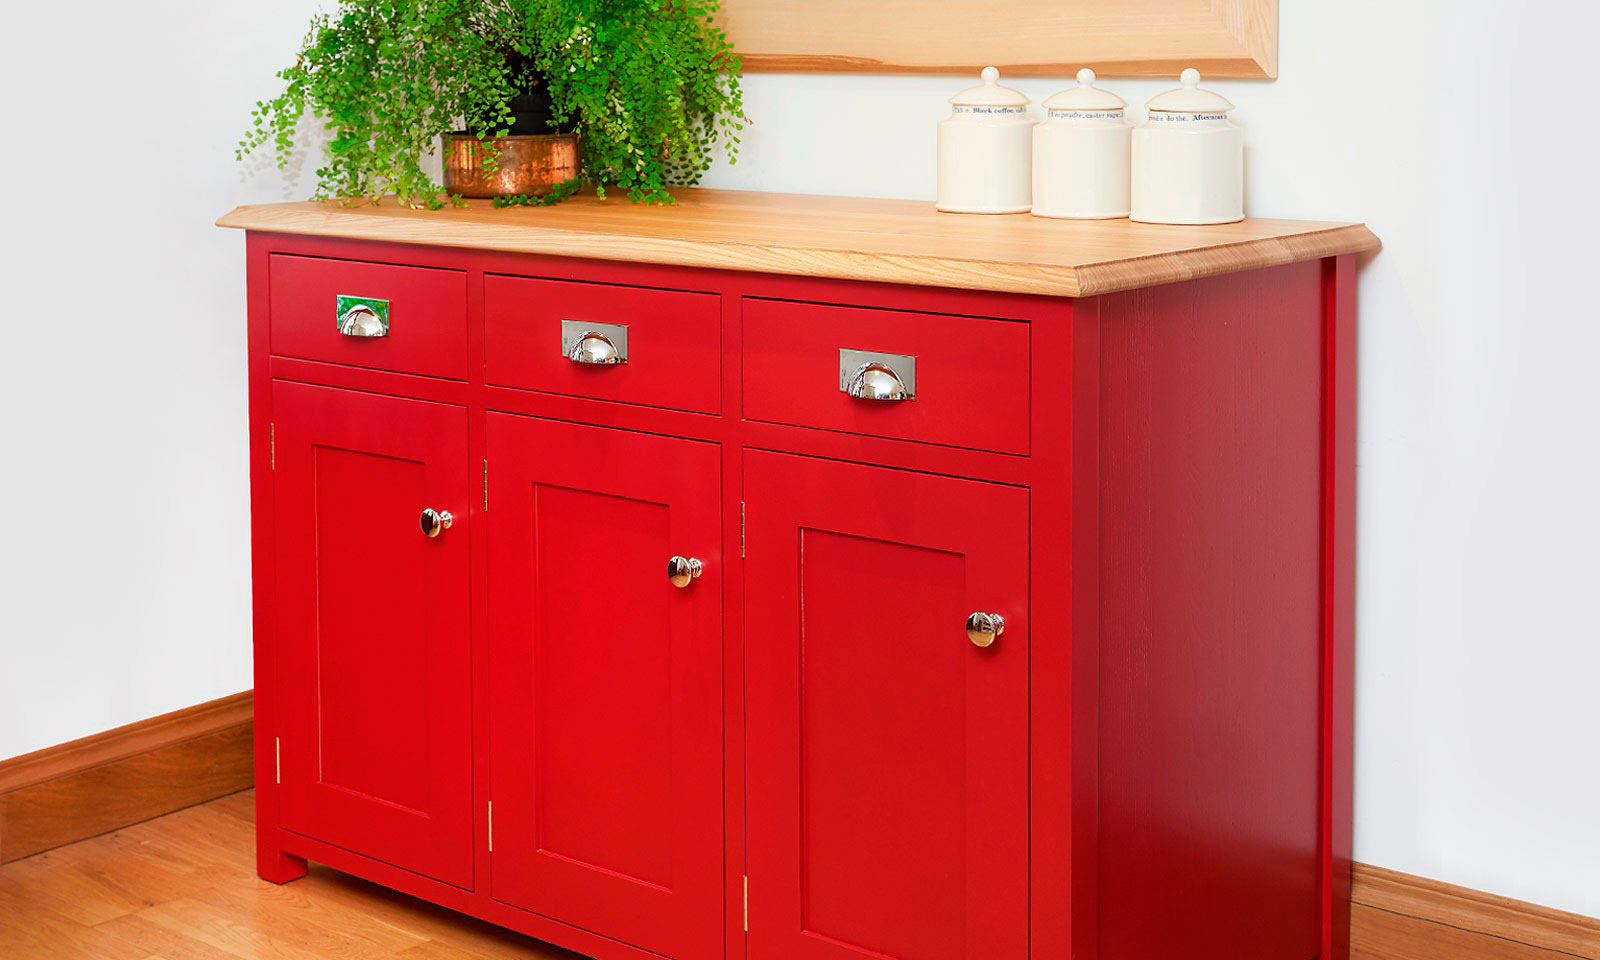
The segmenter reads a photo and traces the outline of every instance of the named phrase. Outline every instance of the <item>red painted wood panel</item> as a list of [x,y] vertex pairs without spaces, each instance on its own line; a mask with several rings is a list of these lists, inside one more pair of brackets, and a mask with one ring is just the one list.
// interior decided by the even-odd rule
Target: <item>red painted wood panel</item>
[[[490,464],[489,549],[491,798],[494,803],[493,894],[497,899],[673,957],[715,956],[721,947],[722,783],[720,450],[713,444],[491,413],[486,433]],[[702,559],[706,572],[683,589],[670,584],[665,567],[674,554]]]
[[1033,351],[1070,373],[1039,380],[1034,391],[1032,462],[1037,476],[1045,478],[1030,501],[1031,622],[1036,642],[1031,646],[1031,832],[1030,956],[1095,958],[1095,876],[1097,696],[1099,512],[1099,300],[1059,303],[1059,314],[1032,325]]
[[[282,823],[287,828],[460,887],[472,883],[468,545],[467,416],[463,408],[279,381],[273,386],[276,613],[275,641],[281,689]],[[431,540],[419,530],[420,512],[429,506],[463,519]]]
[[[747,419],[1018,454],[1028,453],[1030,396],[1029,325],[998,320],[746,298],[744,302],[744,412]],[[916,357],[916,399],[894,402],[853,399],[839,389],[840,349],[871,351]]]
[[[1353,263],[1305,265],[1072,303],[1033,298],[331,239],[251,236],[252,509],[271,512],[256,528],[259,727],[266,734],[304,729],[302,669],[280,670],[280,629],[303,586],[283,577],[269,428],[274,378],[348,388],[331,392],[380,403],[331,414],[407,421],[371,392],[453,410],[470,425],[470,508],[474,539],[501,531],[506,461],[541,479],[549,522],[531,512],[525,528],[572,547],[512,557],[526,575],[502,585],[501,563],[487,548],[473,553],[474,765],[455,779],[470,796],[470,828],[445,845],[465,871],[428,866],[431,825],[383,819],[427,792],[388,760],[422,732],[415,716],[333,718],[346,730],[327,754],[346,794],[393,795],[377,813],[316,812],[339,822],[315,836],[280,826],[270,739],[259,748],[261,875],[292,880],[311,857],[600,957],[1344,956],[1348,839]],[[642,595],[583,607],[569,622],[607,628],[524,651],[524,726],[496,740],[507,655],[489,649],[506,591],[583,596],[597,579],[560,562],[571,555],[618,571],[659,544],[662,512],[681,519],[691,480],[712,487],[717,587],[711,677],[695,701],[726,735],[694,769],[717,820],[709,839],[680,847],[679,746],[658,716],[664,654],[676,669],[679,639],[615,626],[630,609],[654,624]],[[459,370],[422,372],[372,354],[277,350],[276,311],[301,296],[272,266],[291,260],[445,277],[463,285]],[[558,351],[559,315],[547,337],[525,321],[553,303],[602,304],[609,322],[649,322],[654,295],[688,298],[687,314],[653,330],[692,332],[666,377],[631,394],[568,368]],[[939,597],[982,586],[970,578],[979,561],[1022,545],[1004,585],[1033,595],[994,651],[973,651],[979,665],[1005,664],[1006,698],[948,666],[958,654],[903,626],[965,616],[938,612]],[[896,408],[857,410],[836,388],[840,345],[917,356],[955,378],[932,397],[965,399],[933,415],[920,400]],[[403,489],[439,458],[433,450],[333,442],[321,468],[328,503],[373,485]],[[388,662],[381,697],[345,676],[328,685],[329,696],[372,700],[375,715],[417,698],[417,677]],[[480,461],[491,454],[485,424],[542,417],[548,436],[494,445],[494,510],[484,511]],[[738,562],[740,484],[750,480],[750,541],[792,545],[780,570],[770,550]],[[661,452],[684,436],[720,452],[663,479]],[[1019,500],[1028,530],[983,522],[992,517],[976,489]],[[1321,568],[1305,571],[1299,509],[1314,498],[1313,550]],[[495,385],[498,369],[535,358],[553,373]],[[536,861],[513,905],[502,882],[514,856]],[[330,595],[328,623],[366,619],[360,599]],[[645,445],[587,455],[589,434],[639,437]],[[1296,620],[1309,582],[1315,636],[1308,654]],[[1019,684],[1011,660],[984,658],[1020,639],[1028,651]],[[493,777],[528,776],[522,801],[507,803]],[[310,335],[332,334],[321,300],[303,312]],[[750,940],[741,917],[740,874],[750,872]],[[496,855],[475,857],[490,837],[485,802],[494,797]],[[580,515],[618,527],[597,547]],[[1318,339],[1313,366],[1300,364],[1309,316]],[[370,502],[340,512],[349,524],[373,524]],[[969,838],[981,806],[989,835],[980,848]],[[1308,486],[1305,437],[1322,457]],[[284,784],[288,827],[301,779]],[[854,618],[849,631],[825,633],[816,625]],[[363,738],[386,737],[369,751],[341,749]],[[330,663],[365,661],[330,647]]]
[[1321,615],[1322,328],[1320,266],[1309,262],[1236,277],[1160,287],[1104,299],[1101,311],[1099,808],[1099,960],[1138,960],[1171,955],[1236,960],[1317,957],[1320,948],[1317,858],[1319,840]]
[[1320,871],[1323,890],[1323,956],[1330,960],[1348,960],[1350,953],[1350,911],[1353,808],[1353,759],[1355,564],[1357,337],[1355,257],[1349,255],[1323,261],[1324,345],[1323,446],[1323,716],[1323,829]]
[[258,877],[273,883],[287,883],[306,874],[307,862],[282,850],[276,738],[281,731],[278,663],[274,524],[272,410],[269,291],[270,237],[253,233],[247,236],[246,275],[247,279],[250,465],[251,552],[253,659],[255,687],[254,753],[257,790],[255,816]]
[[[828,960],[892,957],[898,960],[1019,960],[1028,956],[1028,498],[1023,489],[772,453],[748,452],[745,461],[747,516],[747,594],[749,949],[751,957]],[[965,619],[973,611],[1001,612],[1007,628],[992,647],[979,650],[965,635]]]
[[[466,274],[461,271],[274,254],[270,258],[271,350],[275,355],[454,379],[467,378]],[[390,300],[390,332],[388,337],[358,338],[341,334],[337,328],[336,300],[339,294]]]
[[[545,392],[712,414],[720,410],[720,301],[716,295],[624,286],[490,275],[484,278],[487,382]],[[561,352],[561,324],[565,319],[627,326],[629,358],[626,364],[592,366],[573,363]]]

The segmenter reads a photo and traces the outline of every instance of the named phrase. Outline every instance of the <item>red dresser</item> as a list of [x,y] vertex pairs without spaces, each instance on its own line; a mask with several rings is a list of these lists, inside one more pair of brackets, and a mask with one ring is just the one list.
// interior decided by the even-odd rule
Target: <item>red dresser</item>
[[586,197],[553,209],[420,211],[292,204],[239,208],[221,223],[247,229],[260,875],[281,884],[322,863],[603,960],[1150,960],[1346,960],[1348,949],[1356,257],[1378,246],[1363,226],[1261,221],[1204,229],[933,214],[931,204],[684,190],[679,207],[643,208]]

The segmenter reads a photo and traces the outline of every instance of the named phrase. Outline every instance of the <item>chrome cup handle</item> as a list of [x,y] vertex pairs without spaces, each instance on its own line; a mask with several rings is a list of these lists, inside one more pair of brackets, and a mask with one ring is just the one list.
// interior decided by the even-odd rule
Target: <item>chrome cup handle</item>
[[374,311],[363,305],[358,305],[346,312],[339,320],[339,331],[342,335],[361,338],[387,337],[387,331]]
[[849,381],[845,392],[851,397],[868,400],[893,402],[907,400],[910,395],[904,383],[894,369],[886,364],[869,362],[861,365]]
[[380,338],[389,336],[390,301],[379,298],[361,297],[339,293],[336,297],[336,328],[341,335],[359,338]]
[[567,358],[574,363],[604,365],[624,362],[622,356],[611,339],[604,334],[596,331],[587,331],[581,335],[573,345]]
[[573,363],[589,365],[620,365],[629,363],[629,330],[626,324],[611,324],[592,321],[563,319],[560,325],[560,353]]

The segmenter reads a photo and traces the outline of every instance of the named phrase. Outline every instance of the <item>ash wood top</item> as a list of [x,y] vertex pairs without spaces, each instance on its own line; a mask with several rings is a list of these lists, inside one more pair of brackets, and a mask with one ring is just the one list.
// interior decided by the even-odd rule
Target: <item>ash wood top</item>
[[217,225],[259,231],[884,282],[1074,297],[1094,295],[1329,256],[1378,250],[1379,240],[1361,224],[1249,219],[1236,224],[1197,227],[1135,224],[1128,220],[1064,221],[1021,215],[991,216],[940,214],[927,202],[694,189],[682,189],[676,206],[639,206],[618,195],[603,201],[586,194],[557,207],[493,209],[486,200],[443,211],[412,210],[390,203],[347,207],[330,203],[302,202],[239,207],[219,220]]

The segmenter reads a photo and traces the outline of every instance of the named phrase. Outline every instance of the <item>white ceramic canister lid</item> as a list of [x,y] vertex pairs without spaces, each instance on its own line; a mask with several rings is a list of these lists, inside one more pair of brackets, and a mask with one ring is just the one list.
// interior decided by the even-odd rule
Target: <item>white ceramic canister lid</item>
[[999,85],[999,70],[991,65],[981,71],[982,83],[964,90],[951,97],[949,102],[954,106],[956,114],[998,114],[1023,113],[1032,100],[1017,90]]
[[1058,114],[1091,112],[1098,113],[1124,111],[1127,102],[1109,91],[1095,86],[1096,76],[1093,70],[1085,68],[1077,72],[1078,86],[1066,89],[1046,99],[1042,106],[1053,115]]
[[1146,105],[1148,111],[1167,113],[1225,114],[1234,109],[1234,104],[1215,92],[1199,89],[1201,75],[1196,69],[1190,68],[1183,71],[1180,77],[1181,87],[1155,96]]

